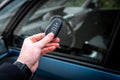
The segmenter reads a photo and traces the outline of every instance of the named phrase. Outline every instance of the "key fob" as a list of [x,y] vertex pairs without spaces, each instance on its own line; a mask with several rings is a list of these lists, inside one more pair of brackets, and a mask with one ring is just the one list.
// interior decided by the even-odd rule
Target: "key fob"
[[54,38],[56,38],[58,35],[61,29],[63,22],[61,18],[56,18],[58,17],[52,19],[52,20],[45,31],[45,35],[46,35],[51,32],[54,34]]

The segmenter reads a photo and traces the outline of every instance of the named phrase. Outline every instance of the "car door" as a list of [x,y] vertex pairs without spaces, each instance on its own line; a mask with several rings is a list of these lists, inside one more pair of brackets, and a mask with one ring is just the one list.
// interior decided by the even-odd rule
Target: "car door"
[[[119,40],[118,36],[119,32],[119,16],[120,8],[117,1],[107,1],[101,0],[103,1],[85,0],[75,0],[77,1],[71,0],[58,0],[60,1],[52,0],[31,0],[21,6],[12,19],[12,20],[9,21],[8,26],[2,35],[5,42],[8,47],[9,55],[9,59],[8,56],[2,61],[5,62],[14,62],[19,54],[23,41],[25,38],[31,35],[44,32],[50,22],[51,18],[60,16],[63,20],[64,21],[63,26],[58,36],[61,40],[60,44],[60,48],[59,48],[52,52],[48,53],[41,58],[39,64],[39,66],[37,70],[34,75],[34,79],[37,80],[119,80],[120,78],[119,71],[120,73],[119,56]],[[111,4],[111,6],[107,4],[107,3]]]
[[8,48],[6,43],[4,39],[3,40],[4,36],[3,38],[3,33],[6,32],[6,27],[8,27],[8,24],[12,19],[16,13],[18,9],[19,9],[21,5],[25,3],[25,0],[23,1],[15,0],[17,1],[4,0],[0,0],[0,59],[2,60],[8,53]]

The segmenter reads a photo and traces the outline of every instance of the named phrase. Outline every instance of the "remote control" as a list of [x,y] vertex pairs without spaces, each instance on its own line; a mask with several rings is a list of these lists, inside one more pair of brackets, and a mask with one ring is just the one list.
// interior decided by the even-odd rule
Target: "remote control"
[[45,31],[45,35],[46,35],[51,32],[54,34],[54,38],[56,38],[58,35],[61,29],[63,22],[61,18],[56,18],[58,17],[52,19],[52,20]]

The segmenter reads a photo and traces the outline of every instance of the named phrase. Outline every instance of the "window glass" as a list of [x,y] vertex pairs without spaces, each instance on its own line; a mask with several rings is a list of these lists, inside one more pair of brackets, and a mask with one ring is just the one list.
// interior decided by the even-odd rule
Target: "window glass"
[[119,6],[120,2],[119,0],[101,0],[101,7],[104,8],[120,8],[120,4]]
[[[14,42],[13,46],[17,47],[21,47],[22,43],[24,39],[25,38],[31,35],[44,32],[48,25],[52,17],[61,16],[63,19],[63,26],[58,36],[59,36],[61,40],[60,45],[62,46],[55,51],[50,54],[54,55],[62,56],[66,57],[81,60],[81,59],[84,60],[97,63],[101,63],[101,62],[106,54],[106,51],[109,44],[111,33],[116,21],[119,11],[117,10],[112,10],[114,9],[108,6],[113,3],[110,2],[109,5],[103,4],[103,2],[104,2],[108,3],[104,0],[100,1],[96,0],[54,0],[48,0],[45,4],[37,3],[37,4],[24,18],[20,23],[18,27],[15,31],[14,34],[14,38],[13,42]],[[107,9],[106,10],[102,10],[103,7]],[[109,9],[106,8],[109,7]]]
[[[7,4],[4,5],[2,4],[4,3],[8,0],[1,0],[0,3],[0,34],[3,32],[8,23],[11,19],[17,10],[26,0],[15,0],[11,1],[9,2],[11,3]],[[2,5],[3,5],[3,6],[5,7],[2,7]],[[17,4],[17,5],[16,6],[16,4]]]

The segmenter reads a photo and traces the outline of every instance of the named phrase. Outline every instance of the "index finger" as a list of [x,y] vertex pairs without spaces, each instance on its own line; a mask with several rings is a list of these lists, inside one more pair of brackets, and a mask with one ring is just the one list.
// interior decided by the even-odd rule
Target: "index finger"
[[47,35],[42,39],[36,43],[40,48],[42,48],[48,43],[52,41],[54,37],[54,34],[52,33],[50,33]]
[[36,34],[29,37],[26,39],[29,39],[34,43],[42,39],[45,35],[44,33],[38,33],[40,34]]

